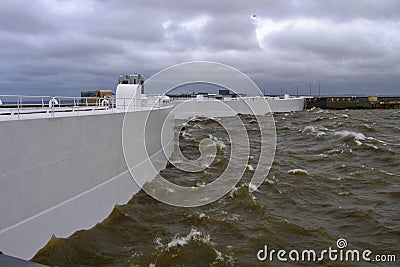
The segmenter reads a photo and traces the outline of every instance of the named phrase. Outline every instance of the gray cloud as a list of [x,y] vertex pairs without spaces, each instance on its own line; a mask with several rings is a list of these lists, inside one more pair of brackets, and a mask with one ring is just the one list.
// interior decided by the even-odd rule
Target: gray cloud
[[255,26],[249,18],[249,16],[240,16],[240,17],[229,15],[224,16],[217,16],[211,19],[204,27],[201,38],[204,47],[209,47],[217,51],[224,50],[246,50],[257,49],[259,48],[256,37],[255,30]]
[[36,5],[36,4],[25,1],[26,2],[14,1],[0,1],[0,28],[2,32],[16,33],[27,34],[39,34],[53,32],[57,30],[55,26],[50,23],[49,24],[47,11],[45,6]]
[[288,1],[227,1],[162,1],[100,0],[96,1],[46,0],[23,1],[0,1],[0,94],[40,94],[77,95],[80,91],[101,88],[115,89],[117,76],[122,73],[142,73],[148,77],[158,71],[173,64],[194,60],[209,60],[228,64],[247,74],[270,93],[280,93],[281,89],[293,93],[298,85],[304,94],[308,91],[310,82],[314,88],[319,81],[325,93],[400,94],[400,3],[394,0],[376,1]]
[[378,38],[382,36],[379,32],[372,36],[370,33],[361,32],[356,29],[352,28],[347,25],[329,27],[323,28],[318,27],[303,29],[296,29],[293,25],[289,25],[280,31],[272,34],[267,38],[266,42],[271,44],[274,49],[297,50],[318,55],[328,60],[348,59],[351,58],[379,57],[384,55],[386,49],[385,47]]
[[362,18],[362,19],[379,20],[392,20],[397,21],[400,17],[400,3],[396,0],[373,1],[375,0],[353,1],[340,0],[334,1],[320,1],[306,0],[304,1],[296,1],[297,12],[307,16],[319,18],[330,18],[340,22],[348,20],[352,20]]

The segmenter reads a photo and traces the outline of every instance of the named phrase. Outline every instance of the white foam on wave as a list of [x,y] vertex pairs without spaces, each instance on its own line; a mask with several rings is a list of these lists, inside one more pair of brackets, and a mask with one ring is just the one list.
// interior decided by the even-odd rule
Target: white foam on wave
[[366,139],[378,142],[384,144],[390,144],[386,142],[375,138],[373,137],[369,137]]
[[380,149],[376,146],[372,144],[365,144],[370,147],[371,147],[376,150]]
[[288,171],[289,174],[300,175],[309,175],[309,174],[306,170],[297,168],[298,169],[292,169]]
[[179,246],[183,246],[187,244],[192,240],[197,241],[199,241],[203,243],[210,244],[210,239],[211,239],[209,235],[203,235],[201,232],[194,228],[192,228],[189,233],[185,236],[177,237],[174,238],[166,245],[167,249]]
[[222,252],[221,252],[214,248],[214,250],[216,254],[217,255],[216,260],[217,261],[221,262],[225,260],[224,259],[222,255]]
[[362,124],[362,126],[368,130],[374,130],[374,127],[371,126],[367,124]]
[[207,184],[203,181],[199,181],[201,182],[197,182],[196,185],[198,187],[203,187]]
[[235,261],[232,255],[226,255],[219,251],[215,248],[213,248],[214,252],[216,253],[216,257],[214,263],[213,262],[212,267],[215,263],[216,264],[220,262],[226,262],[228,265],[233,266],[235,265]]
[[182,160],[170,160],[169,163],[173,165],[177,164],[181,164],[185,162]]
[[200,213],[199,215],[199,219],[206,218],[210,218],[204,213]]
[[190,134],[185,130],[184,129],[181,133],[182,137],[186,137],[184,138],[189,137],[192,135]]
[[247,164],[246,167],[248,170],[253,171],[254,171],[254,167],[250,164]]
[[303,130],[302,132],[304,133],[311,134],[316,134],[317,137],[320,137],[326,135],[326,133],[313,126],[306,126]]
[[210,200],[210,198],[208,197],[204,197],[200,199],[200,201],[205,202]]
[[398,144],[387,142],[373,137],[369,137],[366,139],[370,140],[380,143],[384,146],[389,146],[387,145],[394,146],[400,146],[400,144]]
[[231,198],[235,198],[234,197],[238,189],[237,187],[233,187],[229,193],[229,195]]
[[202,128],[199,124],[196,124],[192,125],[193,128],[202,129]]
[[272,178],[273,179],[266,178],[264,181],[270,184],[274,184],[276,180],[274,175]]
[[397,175],[393,173],[385,171],[386,170],[378,170],[381,172],[391,176],[395,176],[399,177],[400,175]]
[[[165,245],[162,245],[161,238],[156,238],[155,242],[158,248],[165,249],[167,251],[172,248],[177,247],[181,247],[187,245],[191,241],[196,241],[208,245],[212,248],[216,255],[215,262],[226,262],[232,265],[235,261],[231,255],[226,255],[220,251],[215,248],[217,244],[211,241],[210,235],[201,233],[198,229],[192,228],[188,234],[184,236],[175,236],[170,242]],[[149,266],[157,266],[151,262]],[[201,212],[200,216],[203,214]]]
[[215,137],[211,134],[209,134],[209,138],[214,141],[215,144],[218,149],[224,149],[226,147],[225,143],[216,137]]
[[256,191],[257,189],[257,188],[254,184],[250,183],[249,185],[249,189],[253,191]]
[[315,133],[317,132],[316,128],[313,126],[306,126],[303,130],[302,132],[304,133],[308,132]]
[[164,247],[163,246],[163,245],[161,241],[162,240],[161,237],[157,237],[154,242],[155,242],[158,248]]
[[351,137],[355,139],[353,140],[359,145],[363,144],[362,143],[361,141],[365,140],[366,138],[367,137],[363,134],[359,132],[345,130],[335,131],[334,134],[335,136],[339,136],[343,138],[347,137]]
[[341,150],[339,149],[332,149],[326,152],[329,154],[341,153]]
[[166,188],[167,192],[170,193],[174,193],[175,191],[175,190],[170,188]]
[[348,153],[347,152],[351,154],[353,153],[353,152],[352,148],[347,149],[349,150],[343,149],[342,150],[341,149],[340,154]]

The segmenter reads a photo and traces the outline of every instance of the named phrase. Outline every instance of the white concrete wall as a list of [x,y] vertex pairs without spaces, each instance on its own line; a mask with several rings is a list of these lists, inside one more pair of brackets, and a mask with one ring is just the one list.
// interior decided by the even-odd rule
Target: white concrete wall
[[[77,230],[90,228],[107,217],[112,210],[115,204],[124,204],[140,189],[127,170],[122,147],[122,126],[124,113],[109,113],[111,114],[58,118],[0,122],[0,252],[25,259],[30,259],[39,249],[45,245],[53,234],[59,237],[68,237]],[[145,124],[149,111],[133,112],[129,117],[135,124],[130,126],[129,134],[133,136],[128,149],[132,149],[139,159],[143,160],[147,157],[143,138]],[[167,159],[161,150],[160,135],[155,134],[147,138],[154,141],[147,145],[150,152],[161,163],[156,167],[160,169],[165,167]],[[149,128],[158,131],[170,109],[153,110],[147,123]],[[151,180],[153,172],[138,173],[138,179]],[[168,151],[172,153],[172,141]],[[172,121],[168,126],[173,130]]]
[[298,97],[296,98],[289,98],[283,99],[277,100],[279,99],[268,98],[267,100],[269,104],[271,109],[274,113],[281,112],[285,112],[300,111],[304,109],[305,105],[305,101],[303,97]]
[[234,110],[238,113],[245,114],[264,115],[271,112],[284,112],[299,111],[304,109],[304,98],[277,99],[269,98],[266,99],[269,105],[269,109],[264,99],[260,97],[261,98],[244,98],[246,101],[238,100],[226,100],[222,101],[214,100],[208,100],[206,99],[199,101],[195,99],[188,101],[183,104],[180,102],[175,102],[176,108],[174,112],[176,119],[186,119],[195,116],[222,117],[232,116],[232,110]]
[[[141,103],[140,98],[141,100],[141,95],[140,91],[139,84],[118,84],[118,85],[116,89],[116,107],[120,109],[127,110],[127,106],[130,105],[134,107],[139,106]],[[131,108],[130,110],[135,110]]]

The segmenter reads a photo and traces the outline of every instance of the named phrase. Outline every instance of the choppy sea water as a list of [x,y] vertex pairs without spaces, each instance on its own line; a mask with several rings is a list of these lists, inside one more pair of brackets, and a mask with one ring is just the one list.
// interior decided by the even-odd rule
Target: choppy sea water
[[[265,181],[257,191],[250,193],[247,187],[257,164],[260,142],[254,116],[240,116],[247,128],[251,144],[251,153],[244,177],[233,190],[217,202],[197,208],[182,208],[169,206],[153,199],[142,192],[134,196],[127,205],[117,206],[107,219],[90,230],[77,232],[67,239],[54,238],[34,257],[33,261],[54,266],[271,266],[283,264],[275,258],[273,262],[260,262],[257,258],[257,252],[265,246],[274,250],[311,249],[321,251],[330,247],[336,248],[336,241],[340,238],[346,238],[349,249],[370,250],[375,254],[394,254],[400,262],[400,110],[347,110],[339,111],[315,109],[292,113],[275,114],[277,141],[275,160]],[[198,173],[185,173],[170,165],[161,173],[169,180],[182,185],[202,185],[210,182],[221,174],[229,162],[230,146],[227,134],[214,120],[199,118],[185,126],[180,134],[180,145],[184,155],[195,158],[200,154],[196,147],[203,137],[213,138],[218,146],[217,156],[210,168]],[[301,265],[336,265],[345,263],[325,260],[321,262],[300,262]],[[351,265],[372,266],[376,263],[352,262]]]

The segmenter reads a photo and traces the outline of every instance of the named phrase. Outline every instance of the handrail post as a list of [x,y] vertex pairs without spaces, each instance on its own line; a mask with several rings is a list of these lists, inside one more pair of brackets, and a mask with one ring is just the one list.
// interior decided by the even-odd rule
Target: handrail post
[[17,112],[18,116],[17,114],[18,117],[18,121],[20,118],[20,96],[18,96],[17,101]]

